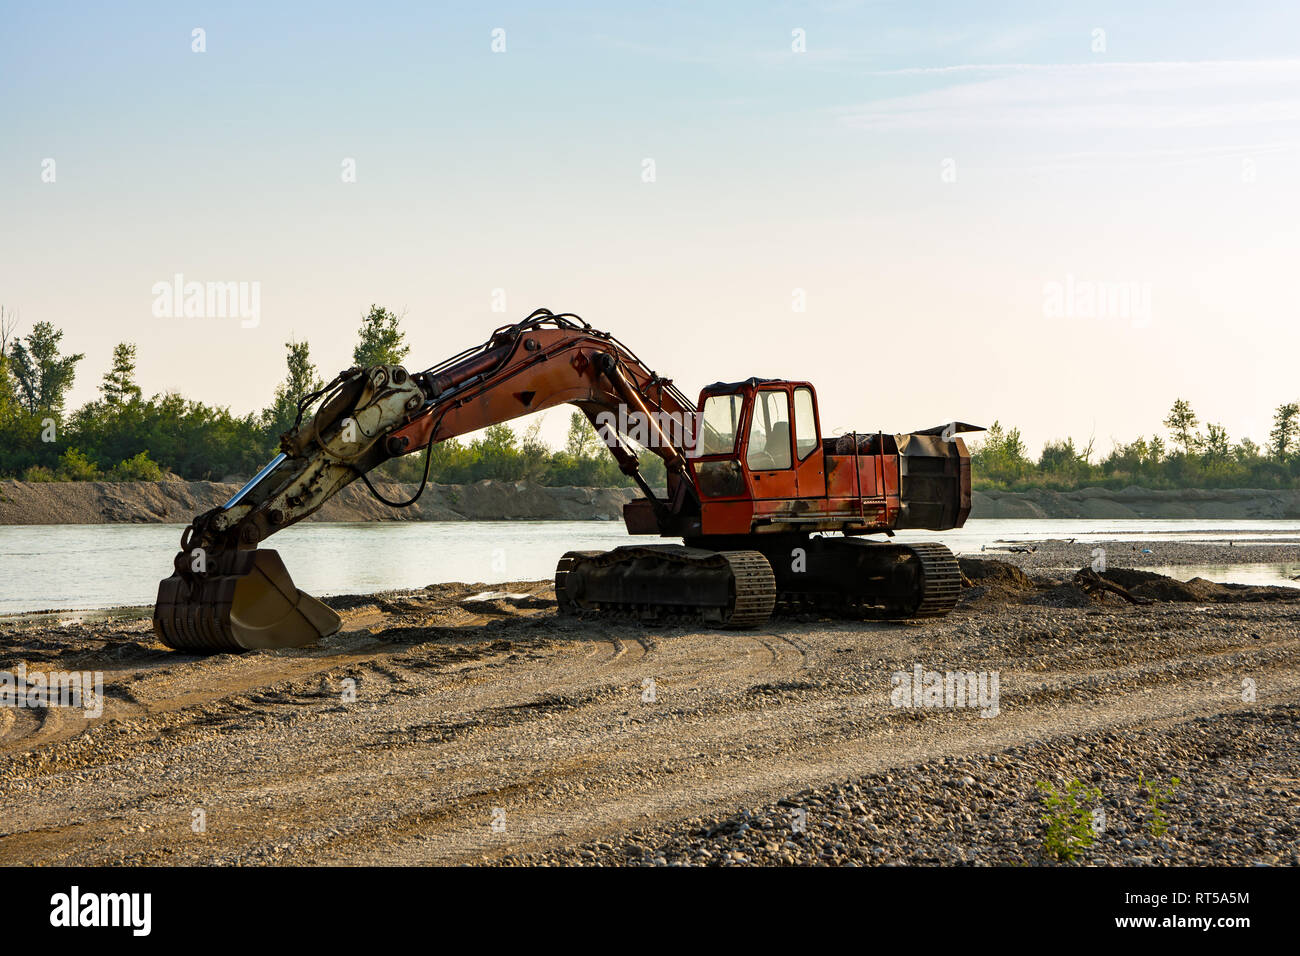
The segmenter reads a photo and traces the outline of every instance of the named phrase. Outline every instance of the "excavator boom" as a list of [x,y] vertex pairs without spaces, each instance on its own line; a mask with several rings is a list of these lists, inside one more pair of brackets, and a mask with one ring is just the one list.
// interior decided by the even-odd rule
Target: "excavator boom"
[[[659,377],[609,334],[597,331],[576,317],[539,310],[520,323],[497,329],[487,342],[415,375],[396,365],[349,369],[301,402],[297,423],[281,437],[281,452],[224,505],[196,517],[183,535],[173,575],[161,582],[154,618],[155,633],[170,647],[198,650],[232,650],[301,645],[338,630],[338,616],[322,603],[296,589],[275,551],[255,550],[267,537],[308,517],[349,484],[385,462],[439,442],[564,403],[575,405],[595,423],[606,413],[631,406],[647,414],[652,422],[689,421],[690,404],[668,379]],[[637,455],[614,429],[600,431],[621,469],[635,480],[669,526],[673,514],[698,515],[698,504],[686,467],[686,452],[665,428],[648,445],[668,463],[669,500],[659,499],[640,473]],[[304,420],[308,406],[318,409]]]

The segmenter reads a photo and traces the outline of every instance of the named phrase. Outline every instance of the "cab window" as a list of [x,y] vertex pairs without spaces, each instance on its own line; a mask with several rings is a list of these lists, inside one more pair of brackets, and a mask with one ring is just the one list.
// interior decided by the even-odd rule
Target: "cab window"
[[700,456],[730,454],[734,451],[740,418],[743,408],[743,398],[739,394],[712,395],[705,400],[702,411],[701,434],[698,439]]
[[807,386],[794,389],[794,402],[796,445],[796,452],[799,459],[803,461],[818,445],[818,434],[811,390]]
[[783,390],[766,390],[756,392],[750,426],[746,461],[749,469],[759,471],[791,468],[791,433],[788,394]]

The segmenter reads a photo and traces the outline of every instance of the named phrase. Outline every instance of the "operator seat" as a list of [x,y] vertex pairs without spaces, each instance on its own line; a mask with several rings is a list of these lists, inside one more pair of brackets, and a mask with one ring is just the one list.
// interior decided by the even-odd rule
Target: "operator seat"
[[791,467],[792,463],[791,454],[791,432],[790,423],[783,421],[776,421],[772,426],[765,449],[772,461],[772,467],[778,469]]

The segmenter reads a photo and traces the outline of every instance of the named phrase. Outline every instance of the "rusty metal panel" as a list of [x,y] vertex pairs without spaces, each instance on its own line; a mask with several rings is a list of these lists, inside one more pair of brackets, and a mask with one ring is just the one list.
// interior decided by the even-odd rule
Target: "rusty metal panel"
[[623,507],[623,517],[629,534],[651,534],[658,535],[661,531],[658,519],[654,510],[653,503],[648,499],[642,498],[627,502]]
[[704,501],[701,507],[702,514],[701,525],[704,534],[746,534],[751,531],[754,505],[752,501]]

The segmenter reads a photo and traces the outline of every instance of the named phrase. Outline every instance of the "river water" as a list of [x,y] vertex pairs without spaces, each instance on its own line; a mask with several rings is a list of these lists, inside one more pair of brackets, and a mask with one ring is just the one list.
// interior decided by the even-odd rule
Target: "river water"
[[[659,538],[627,535],[621,521],[442,522],[303,523],[276,535],[267,545],[279,551],[299,588],[318,596],[415,587],[450,581],[491,583],[552,577],[557,560],[568,550],[603,550],[629,543],[655,543]],[[107,525],[0,526],[0,615],[48,609],[90,609],[153,604],[159,579],[170,573],[182,525]],[[898,541],[939,540],[959,553],[974,553],[1002,542],[1051,538],[1135,541],[1173,537],[1189,541],[1231,538],[1239,544],[1300,537],[1300,521],[1253,520],[971,519],[963,529],[946,532],[902,532]],[[1247,565],[1214,569],[1168,568],[1160,571],[1185,579],[1197,573],[1215,580],[1259,584],[1292,584],[1283,566]]]

